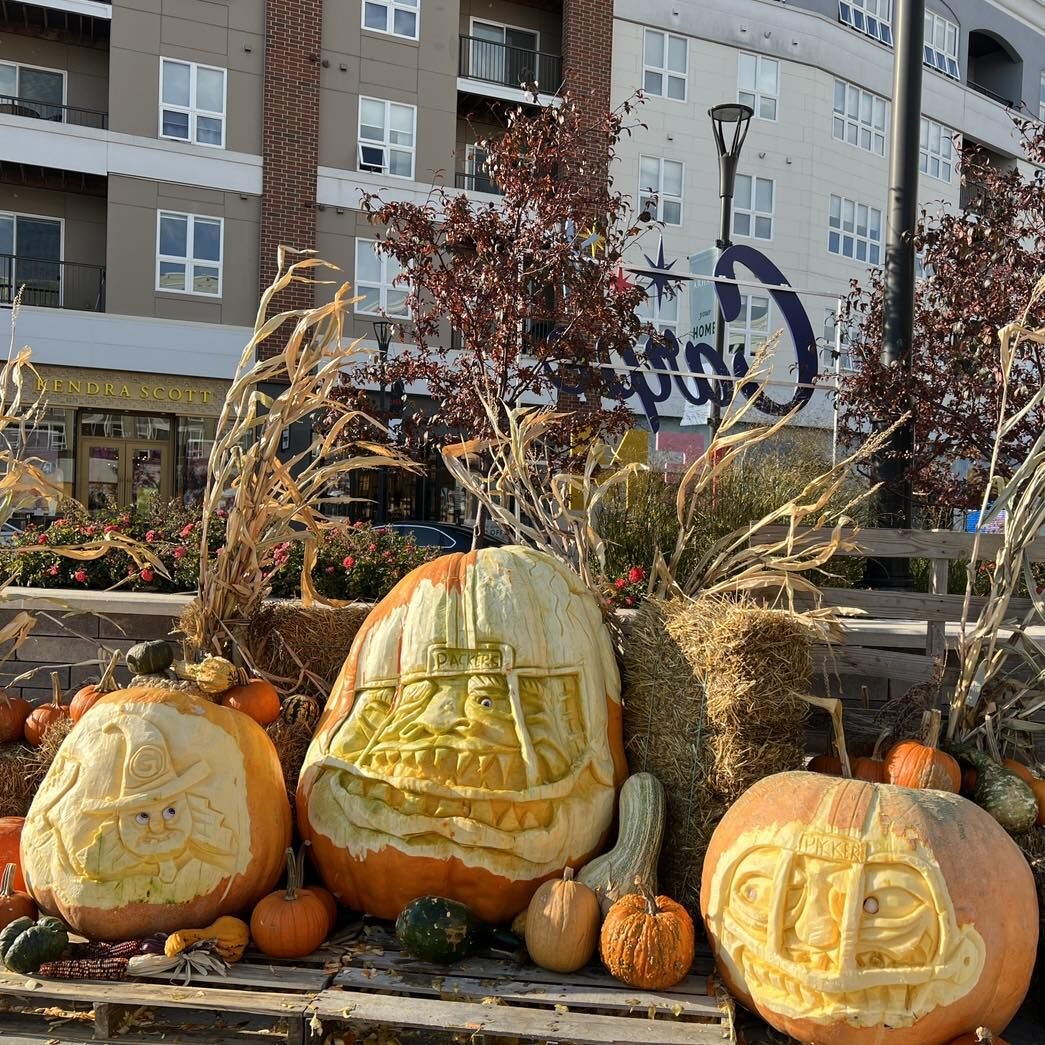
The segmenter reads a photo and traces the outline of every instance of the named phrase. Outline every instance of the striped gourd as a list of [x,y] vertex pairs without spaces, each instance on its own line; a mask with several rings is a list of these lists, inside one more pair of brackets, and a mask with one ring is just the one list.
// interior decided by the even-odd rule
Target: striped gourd
[[598,897],[604,916],[620,896],[637,892],[636,877],[640,879],[649,892],[656,894],[657,882],[657,865],[662,842],[665,820],[665,798],[663,786],[651,773],[635,773],[624,782],[619,795],[619,830],[617,842],[613,849],[589,862],[579,874],[578,881],[592,889]]

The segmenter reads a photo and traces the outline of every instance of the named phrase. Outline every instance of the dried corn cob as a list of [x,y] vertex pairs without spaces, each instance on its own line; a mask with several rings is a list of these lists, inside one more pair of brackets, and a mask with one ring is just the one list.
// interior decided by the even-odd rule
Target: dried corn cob
[[74,946],[71,950],[74,957],[78,959],[131,957],[139,953],[142,940],[132,940],[115,943],[93,942]]
[[38,970],[39,976],[60,979],[88,979],[121,980],[126,977],[129,961],[128,957],[94,957],[66,959],[43,963]]

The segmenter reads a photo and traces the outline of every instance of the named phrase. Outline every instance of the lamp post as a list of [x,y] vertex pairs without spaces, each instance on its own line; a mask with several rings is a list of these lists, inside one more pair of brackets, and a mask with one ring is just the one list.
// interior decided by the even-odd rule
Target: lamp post
[[[707,110],[712,122],[714,137],[719,160],[719,192],[721,203],[721,214],[720,233],[715,245],[721,252],[730,246],[732,205],[739,158],[754,111],[750,106],[738,103],[724,103]],[[709,428],[713,440],[721,424],[721,383],[716,381],[715,396],[710,403]],[[716,320],[715,347],[717,357],[724,360],[726,325],[723,314],[718,309]]]
[[[386,367],[390,345],[393,324],[388,320],[377,320],[372,323],[379,351],[379,411],[382,418],[386,410]],[[377,520],[379,524],[387,523],[387,505],[386,468],[378,468],[378,499]]]

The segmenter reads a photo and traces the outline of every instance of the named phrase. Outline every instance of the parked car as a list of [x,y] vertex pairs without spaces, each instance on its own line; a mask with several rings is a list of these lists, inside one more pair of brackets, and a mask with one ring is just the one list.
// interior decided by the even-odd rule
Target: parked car
[[[473,542],[473,531],[469,528],[455,524],[433,521],[407,521],[388,524],[388,528],[404,535],[411,535],[419,547],[436,547],[446,553],[457,552],[466,552],[471,550]],[[504,542],[489,536],[483,536],[478,543],[478,547],[500,547]]]

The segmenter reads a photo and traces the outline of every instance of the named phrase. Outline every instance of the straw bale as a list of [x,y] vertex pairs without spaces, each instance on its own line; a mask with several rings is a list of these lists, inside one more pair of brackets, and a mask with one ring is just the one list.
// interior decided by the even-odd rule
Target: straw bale
[[667,821],[659,875],[664,889],[693,913],[698,911],[702,861],[711,834],[727,807],[757,780],[770,774],[803,767],[805,703],[794,695],[806,692],[811,678],[814,630],[800,615],[727,600],[649,600],[634,620],[624,645],[624,729],[630,770],[651,772],[661,780],[667,793]]
[[25,816],[35,793],[51,765],[59,749],[75,724],[67,717],[56,720],[45,732],[38,747],[33,748],[21,743],[14,743],[0,746],[0,816]]
[[285,784],[292,809],[294,808],[295,794],[300,770],[313,735],[313,727],[302,721],[288,722],[281,718],[265,728],[276,749],[283,772]]

